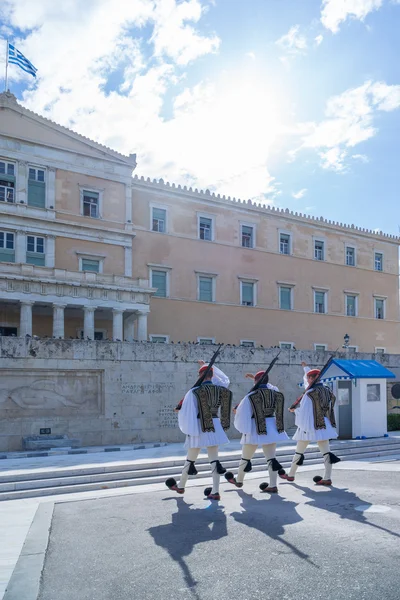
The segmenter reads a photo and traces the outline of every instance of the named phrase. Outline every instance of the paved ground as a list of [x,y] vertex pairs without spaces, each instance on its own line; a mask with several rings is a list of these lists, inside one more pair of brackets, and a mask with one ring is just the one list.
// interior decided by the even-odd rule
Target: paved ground
[[311,477],[318,471],[307,469],[299,475],[294,486],[284,482],[280,487],[280,495],[270,497],[259,492],[260,479],[250,479],[244,491],[222,485],[222,502],[213,504],[203,499],[201,487],[189,487],[184,497],[179,497],[166,490],[140,493],[56,504],[39,598],[43,600],[154,600],[185,599],[204,600],[255,600],[262,597],[280,600],[377,600],[398,600],[400,583],[400,472],[396,467],[391,473],[385,460],[386,473],[375,469],[380,465],[374,461],[374,470],[357,470],[337,469],[333,490],[314,488]]

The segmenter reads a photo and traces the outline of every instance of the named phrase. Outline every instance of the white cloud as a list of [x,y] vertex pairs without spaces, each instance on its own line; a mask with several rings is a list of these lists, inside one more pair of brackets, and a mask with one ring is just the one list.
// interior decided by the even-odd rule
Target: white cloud
[[253,60],[257,59],[256,58],[256,57],[255,53],[251,52],[247,52],[249,53],[245,53],[247,54],[245,55]]
[[317,46],[318,46],[322,43],[323,39],[323,37],[320,33],[320,35],[317,35],[314,40]]
[[300,33],[300,25],[295,25],[290,28],[287,34],[284,35],[275,42],[286,54],[279,59],[287,66],[289,62],[289,59],[301,54],[305,54],[307,47],[307,40],[305,36]]
[[[377,111],[391,111],[400,107],[400,85],[388,85],[383,82],[374,82],[368,81],[361,86],[347,90],[343,93],[328,100],[325,112],[326,118],[319,123],[305,124],[303,129],[308,132],[303,137],[303,142],[301,148],[311,148],[316,149],[320,156],[323,168],[339,171],[345,171],[349,148],[352,148],[374,136],[378,132],[374,122]],[[291,152],[291,157],[295,156],[299,149]],[[354,155],[358,158],[362,155]]]
[[[99,0],[95,2],[40,0],[3,0],[0,10],[5,25],[19,28],[26,35],[18,40],[17,46],[38,69],[38,80],[33,85],[32,78],[15,68],[10,69],[11,82],[23,79],[27,86],[22,103],[29,109],[126,154],[135,152],[139,155],[137,173],[244,198],[271,199],[279,193],[278,184],[268,170],[268,162],[278,137],[282,136],[283,103],[271,96],[270,82],[247,70],[219,75],[216,81],[200,81],[195,85],[183,87],[191,60],[216,52],[219,42],[215,34],[206,35],[200,25],[203,12],[209,4],[204,0]],[[110,87],[110,78],[118,72],[117,82]]]
[[292,197],[296,199],[300,199],[304,197],[308,190],[305,188],[302,189],[296,192],[292,192]]
[[369,159],[367,155],[363,154],[355,154],[351,156],[352,159],[357,160],[365,164],[369,162]]
[[338,32],[341,24],[349,18],[353,18],[363,21],[369,13],[380,8],[383,4],[383,0],[323,0],[321,15],[321,21],[323,25],[334,33]]

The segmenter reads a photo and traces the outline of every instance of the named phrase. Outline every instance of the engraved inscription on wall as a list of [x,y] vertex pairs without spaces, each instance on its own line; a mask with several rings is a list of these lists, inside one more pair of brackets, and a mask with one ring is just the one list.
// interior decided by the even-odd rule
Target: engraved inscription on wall
[[103,384],[103,370],[51,370],[37,369],[33,370],[21,369],[0,369],[0,418],[40,416],[98,415],[104,413]]
[[159,410],[159,424],[160,428],[178,428],[178,414],[174,412],[174,405],[170,405]]
[[127,383],[123,383],[122,386],[122,394],[164,394],[169,392],[175,388],[174,383],[157,383],[151,384]]

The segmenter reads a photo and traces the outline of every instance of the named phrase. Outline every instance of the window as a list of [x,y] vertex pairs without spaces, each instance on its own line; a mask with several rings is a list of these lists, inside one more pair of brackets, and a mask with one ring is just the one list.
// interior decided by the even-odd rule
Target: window
[[198,337],[197,339],[198,343],[202,345],[211,344],[215,344],[215,338],[210,338]]
[[251,340],[240,340],[240,345],[244,347],[255,347],[255,342]]
[[32,264],[40,266],[45,266],[45,242],[44,237],[42,237],[27,235],[27,244],[26,261],[28,264]]
[[380,388],[380,384],[367,384],[367,401],[378,401],[378,403],[381,399]]
[[324,259],[324,241],[316,240],[314,242],[314,258],[317,260],[323,261]]
[[199,276],[198,285],[198,297],[199,301],[213,302],[214,298],[213,297],[213,277]]
[[355,266],[355,248],[353,247],[346,247],[346,265],[349,266]]
[[280,233],[279,242],[279,248],[280,254],[290,255],[291,251],[291,238],[290,234]]
[[169,339],[169,336],[163,335],[150,335],[150,341],[156,343],[168,343]]
[[212,239],[212,222],[213,224],[212,218],[211,218],[200,216],[199,219],[199,238],[203,240],[211,241]]
[[383,271],[383,255],[384,254],[375,252],[374,259],[374,269],[377,271]]
[[375,354],[385,354],[386,350],[385,348],[381,347],[375,347]]
[[326,313],[326,292],[320,291],[314,291],[314,312],[323,314]]
[[99,273],[100,271],[100,261],[98,260],[82,258],[81,261],[81,271],[87,271]]
[[[97,328],[94,332],[94,340],[100,341],[102,340],[106,340],[107,338],[107,330],[97,330]],[[79,333],[80,339],[84,339],[84,330],[80,330]]]
[[288,350],[294,349],[294,343],[292,342],[279,342],[279,346],[281,349]]
[[241,281],[241,305],[246,306],[254,306],[255,304],[254,293],[254,289],[255,285],[254,283]]
[[357,297],[354,295],[346,295],[346,315],[352,317],[358,316],[357,315]]
[[15,262],[15,252],[14,237],[14,233],[4,232],[6,231],[0,231],[0,262]]
[[314,351],[319,352],[323,352],[327,351],[327,344],[314,344]]
[[292,308],[292,287],[280,286],[279,291],[279,293],[280,309],[287,310],[291,310]]
[[152,207],[152,231],[163,233],[167,232],[166,231],[166,209],[158,208],[156,207]]
[[242,247],[251,248],[255,247],[254,246],[254,227],[245,225],[241,225],[241,243]]
[[99,192],[83,190],[82,192],[83,202],[83,215],[94,218],[99,218],[100,214],[99,209]]
[[45,208],[46,202],[45,174],[45,170],[39,168],[33,167],[29,167],[28,172],[28,205],[31,206],[41,208]]
[[375,318],[378,319],[384,319],[385,317],[385,300],[383,299],[375,298]]
[[151,270],[151,287],[158,288],[154,296],[159,297],[167,297],[167,271]]
[[13,337],[17,336],[17,327],[0,326],[0,336],[9,337]]
[[358,352],[358,346],[348,346],[347,348],[349,352],[353,352],[354,353]]
[[15,164],[10,162],[0,161],[0,201],[2,202],[15,203]]

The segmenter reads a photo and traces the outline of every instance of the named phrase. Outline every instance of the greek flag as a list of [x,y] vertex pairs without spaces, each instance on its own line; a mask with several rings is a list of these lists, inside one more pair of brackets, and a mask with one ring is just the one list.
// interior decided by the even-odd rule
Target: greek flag
[[16,49],[14,45],[8,43],[8,61],[10,64],[14,64],[18,65],[21,69],[30,74],[36,77],[37,69],[33,65],[20,51]]

